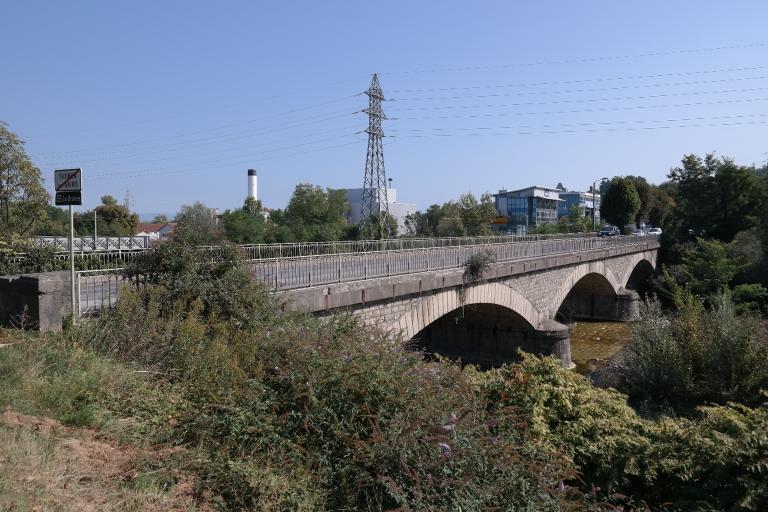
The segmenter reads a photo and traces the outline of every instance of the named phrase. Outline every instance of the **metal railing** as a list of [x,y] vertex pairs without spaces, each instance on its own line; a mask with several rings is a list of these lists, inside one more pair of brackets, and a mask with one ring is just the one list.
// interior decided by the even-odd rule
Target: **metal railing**
[[115,305],[120,289],[131,284],[121,269],[109,269],[105,270],[88,270],[76,272],[76,289],[78,317],[97,315],[105,307],[110,308]]
[[[397,250],[392,248],[384,250],[352,253],[347,252],[291,257],[266,258],[248,262],[254,277],[276,291],[281,291],[416,273],[461,268],[472,255],[488,252],[496,262],[506,262],[560,254],[589,251],[621,246],[645,246],[646,242],[659,240],[655,235],[642,236],[549,238],[529,241],[509,240],[471,245],[440,246]],[[120,288],[130,285],[121,268],[107,270],[86,270],[77,272],[78,311],[80,316],[94,315],[104,306],[110,307],[115,304]]]
[[303,256],[292,258],[275,258],[251,262],[251,268],[255,277],[277,291],[377,278],[462,267],[471,256],[483,252],[488,252],[496,263],[544,256],[601,249],[618,246],[641,245],[658,238],[654,236],[600,237],[539,240],[527,242],[482,244],[462,246],[409,249],[400,251],[345,253],[333,255]]
[[[113,251],[129,251],[143,249],[149,249],[151,241],[149,236],[128,236],[106,237],[80,236],[73,239],[74,252]],[[56,251],[69,252],[69,238],[65,236],[37,236],[34,241],[36,245],[54,247]]]
[[542,235],[505,235],[474,237],[409,238],[401,238],[382,240],[339,241],[331,242],[282,243],[274,244],[246,244],[238,246],[244,251],[246,259],[250,261],[255,261],[278,258],[292,258],[296,257],[375,252],[464,246],[505,243],[516,243],[556,239],[586,238],[595,237],[595,233],[574,233],[570,234]]

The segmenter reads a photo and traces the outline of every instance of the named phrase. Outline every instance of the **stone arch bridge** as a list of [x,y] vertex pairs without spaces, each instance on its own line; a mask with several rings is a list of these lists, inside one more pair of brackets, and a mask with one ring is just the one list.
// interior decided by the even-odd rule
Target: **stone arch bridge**
[[[568,321],[575,319],[626,321],[637,317],[639,297],[635,289],[656,267],[659,244],[657,237],[619,237],[610,239],[586,238],[409,251],[354,256],[345,261],[318,260],[302,263],[310,269],[300,271],[284,262],[282,269],[267,268],[263,262],[256,265],[254,272],[269,283],[269,276],[299,275],[304,285],[280,291],[284,309],[324,314],[350,310],[368,325],[374,325],[402,339],[411,340],[425,350],[488,366],[496,365],[514,359],[518,348],[531,352],[558,356],[566,367],[571,365]],[[465,276],[465,262],[474,255],[482,252],[490,254],[493,261],[477,280]],[[343,274],[356,266],[361,279],[344,280]],[[314,280],[333,280],[328,284],[308,285]]]

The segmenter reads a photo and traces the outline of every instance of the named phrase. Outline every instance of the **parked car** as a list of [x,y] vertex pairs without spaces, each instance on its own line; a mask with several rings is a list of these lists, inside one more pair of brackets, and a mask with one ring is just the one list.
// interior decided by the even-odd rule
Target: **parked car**
[[662,229],[657,227],[653,227],[655,228],[650,228],[647,233],[649,235],[655,235],[659,236],[662,235]]
[[599,231],[598,235],[599,237],[610,236],[616,236],[620,235],[620,233],[619,229],[615,226],[610,225],[606,225]]

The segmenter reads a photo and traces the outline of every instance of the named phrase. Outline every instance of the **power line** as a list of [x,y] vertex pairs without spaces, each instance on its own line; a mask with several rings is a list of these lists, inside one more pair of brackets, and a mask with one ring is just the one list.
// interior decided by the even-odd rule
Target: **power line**
[[[302,111],[309,110],[318,106],[337,102],[340,100],[334,100],[324,103],[269,115],[242,122],[235,123],[231,123],[210,129],[200,130],[173,135],[119,144],[100,146],[89,148],[81,148],[67,151],[40,153],[42,155],[65,155],[89,152],[94,152],[116,148],[123,148],[147,144],[155,142],[159,140],[173,139],[206,132],[215,131],[227,127],[249,124],[256,122],[273,119],[277,117],[287,116],[294,113]],[[319,117],[328,115],[328,113],[324,113],[297,120],[287,121],[290,123],[296,123],[300,121],[316,119]],[[345,96],[342,100],[347,100],[355,97],[359,95]],[[352,112],[344,111],[344,115],[350,115],[357,112]],[[160,145],[163,146],[174,145],[180,143],[171,143]],[[318,123],[328,119],[324,118],[317,121]]]
[[[164,161],[182,158],[193,158],[199,156],[205,156],[215,154],[219,154],[248,148],[251,152],[259,147],[238,145],[240,146],[230,147],[214,150],[209,150],[203,153],[185,153],[182,155],[168,156],[160,158],[156,158],[145,160],[135,161],[131,160],[136,157],[146,156],[141,154],[137,155],[122,156],[118,158],[128,159],[132,165],[141,164]],[[103,157],[91,159],[77,159],[78,164],[91,164],[99,162],[109,162],[116,159],[113,157]],[[287,141],[299,140],[309,137],[316,137],[318,134],[310,134],[305,136],[296,136],[269,141],[269,144]],[[331,133],[341,131],[351,132],[344,135],[349,135],[357,125],[351,125],[340,128],[329,130],[325,130],[325,133]],[[188,148],[176,148],[158,151],[152,153],[162,153],[172,151],[178,151],[185,150]],[[270,152],[276,149],[259,149],[262,152]],[[319,141],[310,141],[299,145],[309,144]],[[269,145],[261,146],[269,148]]]
[[178,151],[186,151],[190,146],[194,148],[252,138],[262,135],[270,135],[274,133],[307,126],[334,119],[346,117],[350,117],[355,113],[349,112],[345,112],[340,115],[329,116],[309,122],[296,123],[285,125],[278,125],[267,128],[263,128],[256,130],[248,130],[244,132],[237,132],[241,135],[229,135],[225,137],[219,137],[211,139],[202,139],[175,143],[139,149],[131,151],[127,150],[121,150],[88,154],[74,155],[64,155],[52,158],[57,161],[64,159],[70,161],[74,158],[98,158],[104,156],[115,156],[127,158],[145,156]]
[[695,91],[637,96],[627,96],[596,98],[555,100],[498,104],[470,105],[446,105],[442,106],[394,108],[393,111],[399,112],[410,111],[438,110],[457,109],[490,108],[507,108],[525,106],[546,105],[576,103],[591,103],[609,101],[640,100],[672,97],[689,96],[695,96],[713,94],[719,94],[738,93],[762,91],[768,90],[768,87],[758,87],[756,88],[750,88],[708,91]]
[[[448,133],[412,134],[392,135],[392,137],[403,138],[457,137],[458,136],[500,136],[565,134],[580,133],[610,132],[629,131],[643,131],[662,130],[680,128],[700,128],[768,124],[768,121],[734,121],[736,122],[716,123],[674,124],[660,126],[618,127],[584,128],[587,125],[582,125],[577,128],[560,130],[550,130],[507,132],[494,133],[487,131],[480,132]],[[760,114],[764,116],[768,116],[768,114]],[[671,122],[675,120],[668,120]]]
[[[171,119],[197,114],[204,111],[219,110],[235,107],[257,102],[268,101],[282,97],[290,96],[323,87],[356,81],[361,78],[355,78],[332,82],[311,87],[307,87],[266,97],[250,99],[240,102],[217,106],[218,107],[196,108],[195,110],[137,121],[103,126],[72,131],[43,134],[34,134],[29,136],[34,137],[46,137],[77,133],[84,133],[104,130],[114,128],[119,128],[144,124],[155,122],[160,120]],[[328,103],[320,103],[315,106],[323,105]]]
[[[674,119],[652,120],[628,120],[590,122],[576,123],[529,125],[504,126],[486,127],[455,127],[449,128],[437,127],[422,129],[416,128],[410,129],[407,131],[450,131],[448,130],[463,131],[490,130],[503,129],[543,128],[560,127],[574,127],[619,124],[634,124],[696,121],[707,120],[736,119],[754,117],[768,117],[768,114],[757,113],[741,114],[720,116],[702,117],[695,117]],[[391,130],[395,133],[401,133],[401,130]]]
[[221,165],[207,165],[203,167],[189,167],[177,170],[173,168],[169,169],[161,169],[121,172],[117,172],[94,175],[90,176],[89,179],[115,179],[144,177],[148,176],[155,177],[170,175],[203,172],[216,169],[230,168],[234,166],[288,158],[338,148],[344,147],[360,143],[360,139],[346,143],[317,148],[299,152],[295,152],[284,155],[254,160],[253,158],[245,159],[223,163],[220,160]]
[[730,82],[756,80],[762,80],[768,78],[768,74],[754,77],[740,77],[712,80],[647,84],[624,85],[615,87],[603,88],[574,89],[554,91],[531,91],[477,95],[437,96],[430,97],[400,98],[394,98],[388,101],[415,101],[438,100],[469,99],[499,97],[524,96],[547,94],[568,94],[590,92],[598,92],[620,90],[665,87],[676,87],[694,85],[699,85]]
[[768,101],[768,97],[761,98],[735,99],[728,100],[706,101],[672,104],[628,106],[624,107],[609,107],[586,109],[576,109],[556,111],[503,112],[488,114],[455,115],[447,116],[425,116],[399,117],[398,120],[434,120],[457,119],[465,119],[495,117],[512,117],[534,115],[558,115],[579,113],[608,112],[630,110],[672,108],[677,108],[697,106],[726,104],[755,102],[762,101]]
[[497,69],[538,66],[572,64],[581,64],[594,62],[633,59],[703,53],[768,47],[768,42],[760,42],[735,45],[689,49],[672,50],[613,56],[599,56],[576,59],[566,59],[520,63],[514,63],[448,68],[438,68],[404,71],[392,71],[379,73],[384,75],[401,74],[413,74],[426,73],[449,72],[475,71],[491,69]]
[[412,92],[438,92],[458,90],[469,90],[502,88],[521,87],[563,85],[585,83],[616,81],[659,78],[678,76],[685,76],[731,72],[751,71],[767,69],[766,65],[757,66],[736,68],[729,68],[710,70],[703,70],[683,72],[663,73],[644,75],[633,75],[598,78],[567,80],[503,84],[493,85],[479,85],[455,87],[425,88],[392,90],[393,93]]

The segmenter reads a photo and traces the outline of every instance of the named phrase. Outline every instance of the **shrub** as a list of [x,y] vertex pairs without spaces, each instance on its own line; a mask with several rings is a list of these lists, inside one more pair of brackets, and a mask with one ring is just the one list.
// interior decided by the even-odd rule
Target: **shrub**
[[644,303],[641,308],[641,320],[631,327],[632,338],[620,369],[621,388],[637,403],[645,403],[653,410],[659,411],[671,407],[680,413],[705,403],[725,404],[732,401],[753,405],[762,401],[760,390],[768,386],[768,341],[764,326],[750,317],[738,317],[728,294],[719,296],[711,308],[706,309],[698,299],[682,287],[677,293],[676,302],[678,310],[673,316],[663,313],[659,302],[653,299]]
[[77,333],[79,344],[166,375],[183,393],[174,406],[173,423],[162,430],[163,438],[200,453],[199,470],[204,488],[223,497],[229,509],[362,510],[508,509],[555,510],[567,496],[556,488],[559,481],[574,477],[571,465],[553,449],[536,441],[512,410],[500,415],[487,409],[474,384],[457,365],[424,362],[421,356],[344,316],[325,321],[281,312],[265,291],[251,284],[237,255],[226,250],[213,261],[207,253],[184,249],[182,239],[157,252],[166,260],[147,259],[132,269],[132,278],[143,285],[122,293],[114,310]]

